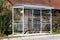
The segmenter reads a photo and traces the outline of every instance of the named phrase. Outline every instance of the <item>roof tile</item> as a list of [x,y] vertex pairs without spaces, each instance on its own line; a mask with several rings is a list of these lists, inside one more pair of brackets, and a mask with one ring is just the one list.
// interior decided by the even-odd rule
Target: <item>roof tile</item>
[[[55,8],[56,9],[60,9],[60,0],[49,0],[51,1],[47,0],[8,0],[11,1],[12,4],[28,4],[39,5],[51,6]],[[50,3],[49,4],[49,2],[50,2]]]

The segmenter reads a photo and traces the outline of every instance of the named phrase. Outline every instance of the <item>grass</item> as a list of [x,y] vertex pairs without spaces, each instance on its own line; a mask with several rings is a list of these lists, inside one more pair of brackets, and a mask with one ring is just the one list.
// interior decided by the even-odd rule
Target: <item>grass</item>
[[53,31],[52,34],[60,34],[60,30],[56,30],[58,31]]

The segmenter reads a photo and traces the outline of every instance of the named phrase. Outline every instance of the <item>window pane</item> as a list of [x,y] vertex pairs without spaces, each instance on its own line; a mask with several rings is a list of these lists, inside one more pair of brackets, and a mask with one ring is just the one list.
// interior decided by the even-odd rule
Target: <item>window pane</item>
[[42,24],[42,32],[47,33],[51,32],[50,31],[50,24]]
[[49,12],[51,11],[47,10],[43,10],[42,13],[42,22],[45,23],[50,23],[50,13]]
[[34,10],[33,16],[40,16],[40,10]]
[[22,23],[23,17],[23,10],[20,8],[15,8],[14,11],[14,22],[16,23],[20,23],[18,22]]
[[36,33],[40,33],[40,10],[34,9],[33,18],[33,32]]
[[32,10],[30,9],[25,9],[24,12],[24,32],[25,34],[29,34],[32,28]]
[[40,10],[36,10],[35,8],[33,15],[33,23],[40,23]]
[[40,23],[40,16],[38,17],[33,18],[33,23]]
[[40,24],[36,23],[37,24],[32,24],[34,25],[33,28],[33,32],[36,33],[40,33]]
[[27,24],[28,24],[29,20],[31,23],[32,19],[32,10],[28,9],[25,9],[24,12],[24,23]]
[[22,28],[22,24],[16,23],[14,25],[14,32],[17,33],[22,33],[23,32]]

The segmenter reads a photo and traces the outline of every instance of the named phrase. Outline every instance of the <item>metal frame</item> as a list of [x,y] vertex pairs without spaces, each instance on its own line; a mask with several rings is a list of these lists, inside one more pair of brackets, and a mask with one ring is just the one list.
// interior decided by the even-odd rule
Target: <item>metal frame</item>
[[40,28],[40,33],[42,33],[42,9],[40,9],[40,18],[41,22],[40,20],[41,25]]
[[23,35],[24,33],[24,6],[23,8]]
[[33,27],[33,12],[34,12],[32,8],[32,29]]
[[12,8],[12,34],[14,34],[14,8]]
[[52,10],[50,8],[50,34],[52,34]]

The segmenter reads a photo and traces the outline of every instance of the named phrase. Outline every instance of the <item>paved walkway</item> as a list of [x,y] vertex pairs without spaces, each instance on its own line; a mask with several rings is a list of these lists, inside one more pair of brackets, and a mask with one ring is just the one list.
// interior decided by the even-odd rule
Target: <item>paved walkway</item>
[[15,38],[3,39],[4,40],[60,40],[60,34],[58,35],[49,35],[41,36],[37,36],[25,37],[21,37]]

